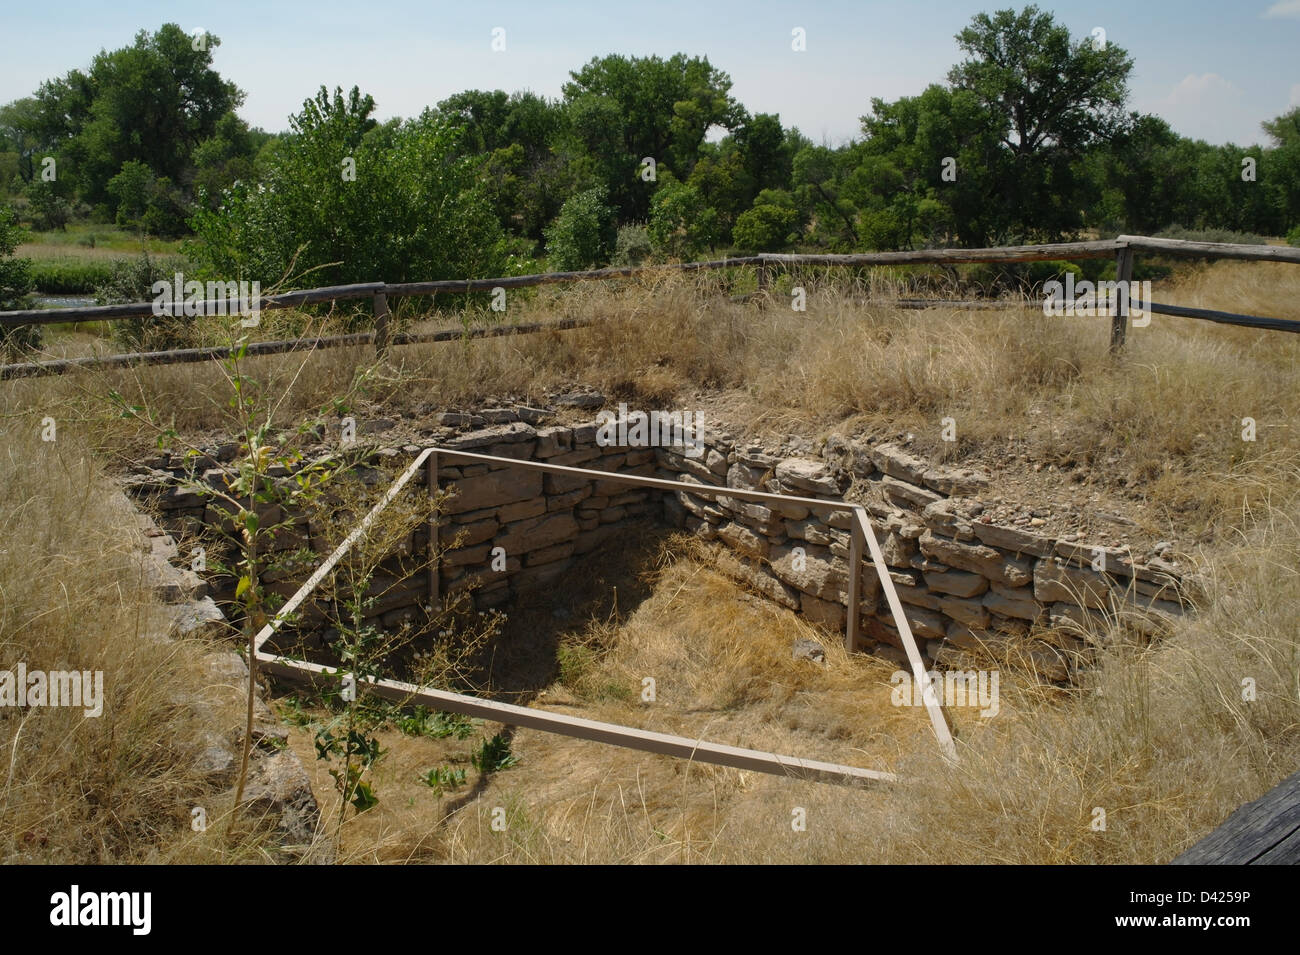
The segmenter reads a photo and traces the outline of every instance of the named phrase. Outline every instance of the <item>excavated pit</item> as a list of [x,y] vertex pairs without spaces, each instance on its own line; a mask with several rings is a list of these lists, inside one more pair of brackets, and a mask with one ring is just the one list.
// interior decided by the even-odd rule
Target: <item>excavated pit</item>
[[[1193,608],[1200,588],[1187,568],[1128,546],[1090,541],[1032,516],[1034,508],[1007,506],[984,473],[925,461],[898,442],[873,442],[833,432],[819,449],[792,454],[743,439],[725,427],[700,428],[676,446],[647,446],[634,414],[554,425],[556,410],[521,407],[438,415],[439,427],[420,434],[423,444],[498,457],[678,481],[685,489],[671,492],[581,475],[542,472],[501,461],[439,463],[438,487],[451,493],[440,515],[437,601],[469,614],[547,606],[557,621],[565,618],[568,593],[578,591],[606,566],[636,566],[626,555],[655,534],[678,528],[715,545],[715,565],[751,590],[828,631],[828,639],[843,639],[849,598],[849,511],[815,512],[806,505],[703,495],[686,489],[692,484],[861,503],[866,507],[911,630],[926,659],[943,668],[969,666],[973,657],[1010,646],[1047,681],[1068,681],[1116,621],[1146,637],[1157,635],[1170,619]],[[163,527],[189,550],[202,545],[228,556],[234,541],[211,499],[185,477],[213,487],[228,483],[239,447],[227,441],[197,461],[164,454],[138,464],[124,482],[128,492],[156,512]],[[364,623],[387,630],[407,628],[411,648],[429,640],[432,600],[427,529],[418,526],[378,563]],[[535,613],[531,630],[513,626],[489,646],[478,667],[486,682],[524,697],[554,676],[555,628],[538,627]],[[287,599],[333,546],[309,514],[269,505],[263,523],[289,522],[275,538],[274,554],[298,557],[262,577],[269,591]],[[870,557],[865,554],[859,571],[859,649],[905,664],[903,645]],[[345,456],[373,502],[422,449],[421,444],[366,445],[343,449],[322,445],[306,464]],[[339,608],[310,601],[295,626],[279,632],[270,648],[333,665],[330,621]],[[205,583],[216,605],[233,618],[236,577],[209,567]],[[361,436],[395,437],[392,421],[362,422]],[[631,582],[609,578],[612,586],[634,594]],[[422,472],[411,481],[418,493],[425,485]],[[287,485],[295,479],[287,471],[275,479]],[[604,400],[589,395],[588,410]]]

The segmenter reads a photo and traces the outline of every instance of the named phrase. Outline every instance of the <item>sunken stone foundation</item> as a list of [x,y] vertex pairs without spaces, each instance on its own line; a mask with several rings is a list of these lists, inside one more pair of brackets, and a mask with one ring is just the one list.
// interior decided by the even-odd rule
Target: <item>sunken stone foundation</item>
[[[478,609],[503,605],[528,589],[559,583],[578,557],[615,540],[629,522],[653,518],[718,544],[718,568],[764,597],[842,635],[847,625],[850,512],[814,510],[792,502],[751,502],[728,496],[708,497],[689,489],[693,484],[864,503],[910,627],[925,657],[939,665],[961,665],[968,652],[1014,641],[1046,677],[1064,681],[1092,638],[1117,617],[1147,636],[1193,605],[1195,580],[1156,556],[1140,561],[1124,550],[1045,536],[1030,525],[993,523],[980,496],[990,493],[989,480],[977,471],[931,465],[894,444],[868,444],[832,434],[817,456],[781,456],[713,429],[673,448],[602,445],[611,430],[608,415],[586,424],[541,426],[550,413],[539,409],[506,410],[490,428],[476,414],[442,415],[445,430],[429,441],[447,449],[679,481],[684,490],[668,492],[575,475],[546,473],[497,463],[447,461],[438,467],[439,485],[454,492],[440,521],[439,538],[446,550],[438,568],[442,595],[470,589]],[[138,468],[126,481],[129,492],[152,501],[167,530],[180,535],[216,522],[203,497],[178,486],[183,469],[164,457]],[[860,649],[905,663],[902,644],[869,554],[859,567]],[[370,619],[391,627],[417,616],[430,599],[427,573],[404,573],[401,555],[394,555]],[[412,444],[370,451],[356,473],[379,493],[422,449]],[[235,450],[228,444],[203,463],[205,481],[219,481]],[[308,525],[285,537],[283,546],[322,545]],[[425,554],[428,534],[417,530],[402,549],[410,554]],[[307,567],[299,577],[268,582],[287,597],[311,571]],[[217,602],[233,599],[233,580],[211,580]]]

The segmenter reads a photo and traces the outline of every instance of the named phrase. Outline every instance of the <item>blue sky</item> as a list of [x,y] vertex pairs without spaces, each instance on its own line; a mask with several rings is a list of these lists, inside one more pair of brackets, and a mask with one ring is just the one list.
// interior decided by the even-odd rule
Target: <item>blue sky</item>
[[[607,0],[597,3],[281,2],[165,3],[62,0],[58,5],[26,4],[5,10],[4,58],[0,63],[0,104],[31,93],[41,80],[87,65],[97,51],[128,45],[137,30],[175,21],[187,30],[206,29],[222,39],[213,59],[218,70],[248,94],[240,114],[252,124],[277,131],[319,86],[358,86],[375,97],[381,117],[412,115],[452,93],[469,88],[526,89],[556,97],[570,70],[604,53],[705,55],[733,79],[733,94],[752,112],[775,112],[815,140],[838,143],[855,136],[872,97],[891,99],[920,92],[961,58],[953,37],[976,13],[1024,3],[893,0],[705,3],[676,0]],[[1081,38],[1099,26],[1136,59],[1129,107],[1163,116],[1183,135],[1243,145],[1264,140],[1258,124],[1300,104],[1300,0],[1128,0],[1038,3]],[[791,30],[806,30],[807,51],[791,51]],[[505,51],[492,51],[492,30],[505,28]]]

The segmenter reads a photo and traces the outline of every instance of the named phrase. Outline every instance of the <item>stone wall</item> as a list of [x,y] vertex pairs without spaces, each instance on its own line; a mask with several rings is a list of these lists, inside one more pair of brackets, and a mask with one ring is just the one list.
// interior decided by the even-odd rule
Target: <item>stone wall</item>
[[[990,489],[988,478],[974,470],[931,465],[893,444],[869,445],[832,434],[818,457],[779,457],[756,445],[737,444],[724,434],[705,437],[706,453],[692,460],[677,449],[656,449],[660,477],[689,482],[833,500],[852,499],[864,503],[910,627],[926,657],[940,664],[961,662],[966,652],[1014,643],[1046,676],[1065,680],[1094,632],[1105,632],[1108,620],[1119,619],[1148,635],[1190,606],[1195,587],[1176,566],[1155,557],[1139,563],[1125,550],[1048,537],[1031,527],[994,523],[977,495]],[[667,498],[668,521],[727,547],[733,557],[722,559],[722,568],[770,598],[837,632],[845,629],[848,599],[849,513],[813,513],[806,505],[759,503],[680,492]],[[861,648],[905,663],[902,643],[866,549],[860,577]]]
[[[1092,628],[1118,613],[1147,633],[1188,606],[1191,588],[1176,566],[1155,558],[1140,562],[1124,551],[1046,536],[1031,526],[993,522],[979,495],[990,491],[988,479],[976,471],[931,465],[893,444],[869,445],[832,434],[818,455],[781,456],[713,429],[703,434],[695,454],[678,447],[601,446],[596,423],[540,427],[520,419],[485,428],[482,417],[443,415],[462,431],[438,435],[438,446],[503,457],[670,479],[693,484],[865,503],[912,631],[929,660],[958,663],[963,651],[1014,641],[1052,678],[1063,680]],[[721,544],[719,567],[771,600],[841,634],[846,626],[850,513],[785,502],[760,504],[729,497],[644,489],[619,483],[492,464],[448,461],[439,468],[440,487],[454,488],[438,532],[445,551],[439,567],[443,595],[474,587],[472,598],[479,609],[504,604],[526,590],[560,581],[576,559],[609,541],[629,521],[652,517]],[[421,529],[385,565],[374,589],[384,595],[368,612],[386,627],[415,618],[428,600],[426,573],[412,573],[410,556],[424,554],[427,542]],[[127,481],[129,491],[153,500],[170,531],[217,521],[203,497],[176,485],[182,469],[163,459],[142,465]],[[861,648],[902,662],[901,640],[866,552],[860,571]],[[371,450],[355,475],[380,492],[421,449],[415,445]],[[220,481],[234,449],[226,445],[201,465],[205,481]],[[290,596],[312,568],[268,577],[270,589]],[[282,548],[321,543],[317,529],[303,525],[276,542]],[[233,598],[232,579],[212,580],[216,600]],[[276,508],[263,522],[284,517]]]
[[[503,604],[524,592],[557,581],[578,557],[598,547],[633,520],[662,518],[661,494],[624,484],[487,463],[449,461],[438,468],[439,486],[450,494],[439,527],[441,593],[446,595],[472,588],[473,606],[482,609]],[[539,428],[520,421],[464,433],[441,441],[439,446],[503,457],[648,476],[655,472],[655,451],[597,446],[595,424]],[[164,527],[179,538],[197,542],[223,523],[218,509],[183,479],[190,462],[161,457],[141,464],[125,481],[127,491],[155,511]],[[429,601],[427,572],[419,568],[427,551],[427,531],[421,527],[380,566],[370,589],[377,599],[367,610],[367,621],[390,628],[418,618]],[[286,514],[279,505],[258,509],[263,527],[289,520],[293,525],[269,543],[273,553],[309,546],[317,553],[315,559],[270,570],[261,576],[268,591],[287,598],[295,592],[329,548],[318,527],[302,515]],[[351,474],[380,494],[421,450],[417,445],[366,450]],[[235,455],[217,451],[195,468],[203,483],[219,487],[231,474],[223,458]],[[230,575],[207,574],[212,597],[223,607],[234,601],[236,580]],[[304,607],[304,623],[324,622],[329,610],[311,602]],[[424,469],[412,479],[413,486],[424,487]]]

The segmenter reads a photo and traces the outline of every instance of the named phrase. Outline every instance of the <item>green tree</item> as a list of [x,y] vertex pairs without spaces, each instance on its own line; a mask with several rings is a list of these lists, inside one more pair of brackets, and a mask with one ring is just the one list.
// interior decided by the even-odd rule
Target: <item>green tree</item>
[[224,190],[241,180],[250,180],[255,176],[254,163],[260,147],[273,137],[261,129],[252,129],[233,112],[227,112],[217,123],[212,135],[199,144],[192,153],[194,172],[193,184],[195,196],[213,209],[218,205]]
[[970,91],[951,89],[935,84],[916,97],[905,97],[891,103],[873,99],[873,113],[861,119],[866,139],[852,151],[855,165],[846,175],[840,192],[859,213],[858,227],[866,246],[881,249],[902,249],[959,243],[979,247],[1007,228],[1011,210],[997,198],[996,184],[1010,161],[1000,150],[996,120]]
[[483,183],[504,230],[539,241],[546,225],[556,218],[566,198],[578,188],[579,178],[567,154],[557,153],[554,146],[561,139],[567,120],[562,105],[532,93],[472,90],[459,93],[439,103],[436,111],[460,132],[459,152],[479,162]]
[[191,256],[219,277],[273,283],[289,273],[313,269],[311,285],[380,281],[390,282],[497,276],[506,266],[504,237],[470,159],[457,155],[457,132],[432,110],[415,119],[378,125],[371,116],[375,102],[354,88],[346,99],[338,88],[332,98],[323,87],[290,122],[292,131],[257,159],[263,168],[257,182],[242,182],[227,191],[218,210],[198,209],[191,222],[198,238],[188,247]]
[[590,157],[593,173],[604,183],[623,220],[646,218],[650,202],[650,185],[636,175],[644,158],[653,158],[660,170],[667,169],[683,181],[690,176],[707,132],[716,125],[733,130],[743,120],[743,110],[730,95],[731,77],[713,67],[706,58],[689,57],[679,52],[666,60],[656,56],[642,58],[617,55],[595,58],[576,72],[562,90],[570,115],[570,130],[580,152]]
[[732,135],[746,175],[748,191],[746,201],[752,201],[764,190],[784,190],[790,187],[793,169],[793,153],[790,140],[781,125],[779,115],[760,113],[746,120]]
[[572,195],[565,203],[557,219],[546,231],[547,250],[551,268],[557,271],[576,271],[606,265],[614,250],[617,234],[614,210],[608,205],[606,192],[601,185]]
[[757,198],[754,205],[737,218],[733,231],[733,240],[737,248],[745,252],[776,252],[788,246],[799,219],[799,215],[793,199],[788,192],[776,190],[763,190]]
[[51,148],[53,144],[45,140],[43,133],[43,120],[40,101],[33,97],[26,97],[12,102],[0,108],[0,142],[15,153],[17,161],[17,172],[23,183],[31,183],[38,170],[37,166],[42,150]]
[[847,177],[854,167],[856,155],[849,149],[834,150],[824,145],[818,146],[809,143],[802,146],[794,156],[792,176],[794,198],[804,217],[813,224],[809,239],[816,245],[834,251],[855,249],[860,245],[857,220],[858,210],[851,200],[844,195],[844,186]]
[[106,205],[115,212],[114,201],[106,186],[129,160],[144,163],[157,178],[179,183],[188,181],[193,150],[213,134],[220,119],[243,102],[243,93],[212,69],[212,53],[221,41],[211,34],[201,44],[172,22],[154,32],[140,31],[130,46],[97,54],[88,71],[72,70],[65,77],[43,83],[34,97],[40,106],[40,118],[34,125],[36,141],[70,159],[77,172],[77,194],[92,205]]
[[1267,184],[1274,192],[1273,197],[1283,228],[1300,227],[1300,105],[1272,120],[1263,122],[1261,126],[1272,142],[1272,148],[1268,154]]
[[1008,222],[990,238],[1001,241],[1015,237],[1052,240],[1081,227],[1083,183],[1078,162],[1089,148],[1114,136],[1123,126],[1128,77],[1134,64],[1126,51],[1112,43],[1096,44],[1090,36],[1072,44],[1068,29],[1032,4],[1021,11],[1007,10],[978,15],[955,38],[968,58],[950,70],[949,81],[956,90],[969,90],[998,122],[1001,145],[1011,162],[1000,164],[994,193],[1006,207]]
[[687,183],[699,195],[700,199],[715,215],[717,238],[720,242],[728,241],[737,218],[751,203],[752,180],[745,166],[743,157],[731,137],[718,144],[705,144]]
[[33,225],[39,230],[55,230],[66,231],[66,226],[72,215],[72,208],[68,201],[62,196],[55,182],[48,182],[37,179],[27,184],[24,193],[28,201],[28,208]]
[[648,226],[649,236],[656,251],[661,255],[685,261],[696,259],[707,249],[713,247],[717,241],[717,213],[707,206],[699,192],[693,186],[678,181],[669,173],[654,194]]

